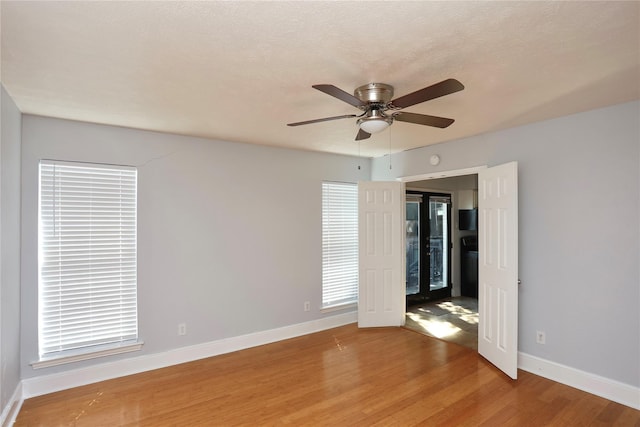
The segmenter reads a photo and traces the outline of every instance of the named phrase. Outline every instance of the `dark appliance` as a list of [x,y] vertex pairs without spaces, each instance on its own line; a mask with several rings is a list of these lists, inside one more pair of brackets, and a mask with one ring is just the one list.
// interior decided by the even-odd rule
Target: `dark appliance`
[[461,238],[461,295],[476,298],[478,297],[478,253],[477,236],[466,236]]
[[477,230],[477,209],[470,209],[462,210],[462,209],[458,211],[459,213],[459,230]]

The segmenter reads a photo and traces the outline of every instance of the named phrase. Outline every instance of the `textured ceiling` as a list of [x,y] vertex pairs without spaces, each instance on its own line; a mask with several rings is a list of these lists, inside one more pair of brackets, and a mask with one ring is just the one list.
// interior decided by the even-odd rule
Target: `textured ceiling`
[[[356,155],[376,156],[592,109],[640,98],[640,2],[180,2],[1,2],[1,79],[22,113],[41,115],[235,141]],[[466,90],[411,107],[405,111],[455,118],[456,122],[445,130],[401,122],[359,144],[353,141],[357,130],[354,118],[291,128],[285,123],[360,112],[347,104],[311,88],[312,84],[331,83],[350,93],[358,86],[371,82],[391,84],[397,97],[448,78],[456,78],[466,86]]]

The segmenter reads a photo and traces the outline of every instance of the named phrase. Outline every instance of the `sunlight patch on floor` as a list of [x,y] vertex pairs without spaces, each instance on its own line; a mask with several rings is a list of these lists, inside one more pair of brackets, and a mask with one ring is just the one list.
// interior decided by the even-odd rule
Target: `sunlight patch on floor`
[[445,321],[439,321],[427,320],[422,318],[418,315],[413,313],[407,313],[407,316],[422,327],[430,334],[438,338],[443,338],[451,336],[456,334],[462,330],[449,322]]
[[452,313],[472,313],[474,312],[470,310],[459,305],[453,303],[449,301],[445,301],[447,302],[438,303],[437,306]]
[[[445,310],[452,314],[456,315],[457,318],[469,324],[478,324],[479,320],[478,314],[475,310],[471,310],[456,304],[449,301],[445,302],[439,303],[437,305],[440,309]],[[428,308],[419,308],[418,311],[434,315],[438,315],[434,311]]]

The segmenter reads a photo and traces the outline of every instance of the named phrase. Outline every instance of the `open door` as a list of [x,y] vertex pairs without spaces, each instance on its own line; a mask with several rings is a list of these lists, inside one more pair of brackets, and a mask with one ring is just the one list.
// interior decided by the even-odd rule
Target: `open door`
[[478,227],[479,257],[478,270],[479,290],[478,301],[479,307],[478,350],[480,354],[513,379],[517,379],[518,287],[518,198],[517,161],[482,170],[478,174],[478,194],[479,216]]
[[359,285],[358,308],[358,327],[403,326],[405,319],[406,304],[405,295],[405,261],[406,257],[404,241],[405,225],[405,185],[401,182],[368,182],[358,183],[359,212],[358,216],[359,226]]

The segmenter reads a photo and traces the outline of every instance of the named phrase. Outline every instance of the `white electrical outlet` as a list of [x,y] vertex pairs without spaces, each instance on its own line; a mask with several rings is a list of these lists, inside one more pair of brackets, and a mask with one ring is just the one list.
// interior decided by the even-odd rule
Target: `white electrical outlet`
[[541,331],[536,331],[536,342],[539,344],[545,344],[546,340],[546,337],[545,332]]
[[310,309],[310,303],[311,302],[307,301],[305,302],[304,303],[304,311],[306,312],[310,311],[311,307]]
[[181,336],[186,335],[187,331],[186,327],[186,323],[182,323],[178,324],[178,335]]

